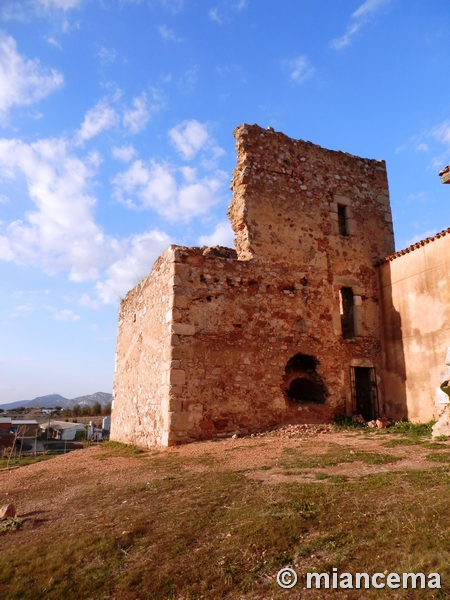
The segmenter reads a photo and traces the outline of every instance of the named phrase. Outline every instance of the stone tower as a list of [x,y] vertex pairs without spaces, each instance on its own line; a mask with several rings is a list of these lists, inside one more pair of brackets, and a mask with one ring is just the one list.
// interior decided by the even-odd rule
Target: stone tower
[[338,413],[360,413],[370,419],[382,412],[383,390],[380,384],[381,359],[379,289],[375,264],[394,250],[393,234],[385,163],[330,150],[253,125],[242,125],[235,130],[237,163],[232,182],[233,198],[228,212],[236,237],[234,250],[223,248],[192,248],[172,246],[157,260],[149,276],[128,293],[120,308],[111,432],[111,439],[142,446],[169,445],[263,429],[285,422],[328,422]]

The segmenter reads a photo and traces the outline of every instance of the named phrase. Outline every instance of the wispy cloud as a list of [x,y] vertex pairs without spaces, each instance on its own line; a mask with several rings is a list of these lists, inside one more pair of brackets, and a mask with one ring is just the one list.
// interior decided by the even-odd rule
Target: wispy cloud
[[427,136],[440,144],[447,146],[445,150],[431,159],[430,168],[441,168],[447,165],[450,159],[450,121],[446,120],[436,126],[427,133]]
[[443,143],[450,144],[450,122],[447,120],[435,127],[431,132],[432,137],[439,142]]
[[[124,126],[131,134],[135,134],[144,129],[151,116],[151,110],[148,106],[146,93],[142,93],[141,96],[133,98],[133,107],[124,112],[123,121]],[[156,106],[151,109],[153,110],[157,110]]]
[[428,152],[430,149],[427,143],[420,143],[416,145],[415,150],[417,152]]
[[0,114],[5,115],[13,105],[28,105],[43,98],[63,85],[63,76],[55,70],[42,68],[38,60],[27,60],[18,53],[15,39],[0,32]]
[[223,24],[223,21],[220,15],[219,14],[218,8],[217,7],[209,10],[208,15],[211,20],[221,25]]
[[229,23],[232,17],[232,13],[242,12],[248,5],[248,0],[219,0],[218,5],[212,8],[208,11],[208,15],[210,19],[220,25],[222,25],[225,23]]
[[115,60],[117,56],[117,52],[114,49],[101,46],[98,51],[97,55],[99,58],[102,65],[104,66],[112,64]]
[[314,75],[315,69],[310,63],[306,56],[307,55],[301,55],[291,60],[285,61],[285,67],[289,70],[290,74],[290,79],[296,83],[300,84],[311,78]]
[[420,241],[433,236],[436,234],[436,230],[428,230],[416,235],[413,237],[404,241],[402,245],[402,247],[408,247]]
[[44,39],[51,45],[59,49],[63,49],[61,45],[55,38],[47,36],[44,36]]
[[163,39],[168,41],[172,41],[177,43],[181,43],[184,39],[177,37],[174,31],[166,25],[161,25],[156,28],[157,29]]
[[389,5],[392,0],[366,0],[357,10],[352,13],[351,18],[346,31],[343,36],[333,39],[330,44],[333,49],[339,50],[350,45],[355,34],[360,31],[365,24],[372,19],[375,14],[382,8]]
[[180,12],[183,9],[184,5],[184,0],[158,0],[161,6],[166,9],[175,14]]
[[107,100],[103,99],[97,103],[97,105],[88,111],[81,126],[76,135],[76,142],[79,144],[83,144],[83,142],[118,124],[118,116],[114,108],[110,106]]
[[83,0],[36,0],[36,4],[41,6],[46,9],[55,8],[63,10],[68,10],[74,8],[78,5],[80,5]]
[[54,315],[55,320],[60,321],[76,321],[80,319],[80,316],[75,313],[71,310],[67,309],[63,309],[63,310],[56,311]]

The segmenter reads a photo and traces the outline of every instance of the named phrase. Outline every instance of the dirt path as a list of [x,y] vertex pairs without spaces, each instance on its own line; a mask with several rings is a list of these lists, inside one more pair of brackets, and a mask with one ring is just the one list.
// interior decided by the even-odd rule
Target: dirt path
[[[243,472],[247,477],[269,483],[299,481],[325,483],[328,477],[343,476],[350,479],[383,472],[430,468],[439,464],[430,462],[425,456],[436,451],[419,445],[401,446],[386,448],[383,444],[399,436],[370,434],[336,433],[331,426],[309,426],[304,430],[286,429],[246,438],[202,442],[180,447],[145,452],[138,457],[109,456],[101,446],[73,452],[44,462],[0,473],[0,504],[12,503],[17,506],[19,516],[42,515],[42,519],[77,519],[79,515],[96,519],[95,506],[86,505],[86,489],[94,497],[101,497],[101,489],[113,489],[118,501],[127,501],[130,489],[139,484],[143,485],[162,476],[162,466],[173,464],[182,472],[199,472],[211,469]],[[308,466],[309,457],[316,460],[331,453],[347,452],[345,462],[322,466]],[[391,456],[398,461],[382,464],[371,464],[359,459],[359,453],[371,453]],[[290,468],[289,463],[292,457],[302,459],[302,466]],[[442,445],[442,449],[450,449],[448,443]]]

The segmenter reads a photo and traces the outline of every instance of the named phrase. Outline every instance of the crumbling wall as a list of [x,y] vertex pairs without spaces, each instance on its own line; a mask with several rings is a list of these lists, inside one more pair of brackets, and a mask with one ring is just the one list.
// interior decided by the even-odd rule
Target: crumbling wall
[[[378,338],[363,336],[347,341],[333,328],[332,313],[339,301],[333,286],[328,283],[312,288],[308,271],[290,270],[281,265],[268,266],[252,261],[237,261],[231,250],[178,247],[176,251],[177,270],[180,285],[175,289],[173,330],[180,333],[172,338],[172,363],[183,379],[176,391],[179,402],[179,413],[172,415],[169,444],[183,443],[197,439],[251,432],[285,422],[330,422],[336,412],[350,411],[349,369],[352,359],[359,358],[372,366],[380,367],[380,347]],[[289,361],[299,353],[315,360],[315,373],[305,375],[310,381],[322,383],[324,402],[290,399],[286,391],[293,377],[288,368]]]
[[[174,444],[266,428],[285,421],[328,422],[338,413],[354,413],[354,399],[351,392],[350,368],[359,367],[381,369],[379,287],[374,263],[394,249],[385,163],[324,149],[257,126],[242,125],[235,132],[238,161],[232,181],[233,197],[228,213],[236,236],[236,251],[224,248],[196,248],[174,247],[155,266],[150,276],[122,302],[113,420],[121,422],[113,428],[113,437],[142,445]],[[125,358],[139,333],[143,339],[133,347],[134,361]],[[157,299],[167,298],[166,313]],[[343,321],[344,303],[350,310]],[[134,323],[134,314],[141,315]]]
[[383,368],[388,416],[395,419],[406,418],[414,422],[426,422],[438,416],[438,407],[436,403],[436,389],[443,380],[450,377],[449,369],[445,364],[447,349],[450,345],[450,282],[448,275],[450,264],[450,228],[409,248],[388,257],[379,265],[383,306],[384,336],[383,344],[384,364]]
[[[237,166],[233,173],[233,199],[228,213],[236,236],[235,246],[240,259],[259,258],[268,261],[279,260],[292,266],[297,263],[327,266],[329,260],[333,271],[345,271],[356,273],[360,266],[371,269],[374,263],[394,251],[392,220],[385,162],[357,157],[343,152],[327,150],[309,142],[294,140],[282,134],[256,126],[242,125],[235,130],[237,157]],[[346,207],[347,236],[340,236],[338,228],[338,206]]]
[[172,332],[170,328],[173,299],[173,288],[176,281],[173,249],[169,248],[155,263],[150,275],[129,292],[120,305],[119,314],[111,430],[110,436],[112,440],[148,447],[154,445],[167,445],[170,426],[170,399],[171,377],[170,352]]

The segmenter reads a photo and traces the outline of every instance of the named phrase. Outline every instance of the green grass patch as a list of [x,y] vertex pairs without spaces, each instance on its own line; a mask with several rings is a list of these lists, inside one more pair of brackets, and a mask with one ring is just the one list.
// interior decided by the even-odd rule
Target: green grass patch
[[394,438],[383,444],[383,447],[390,448],[396,447],[399,446],[403,446],[420,445],[421,443],[419,439],[417,439],[400,437],[398,438]]
[[354,420],[350,417],[342,415],[336,415],[334,423],[335,427],[339,430],[361,430],[366,428],[365,424],[358,421]]
[[432,428],[436,421],[430,421],[427,423],[423,423],[417,424],[406,421],[401,421],[387,428],[386,432],[390,434],[401,434],[409,436],[413,438],[427,437],[431,437]]
[[36,463],[48,460],[54,458],[59,455],[55,454],[41,454],[43,455],[31,456],[27,456],[10,460],[8,465],[8,459],[0,459],[0,468],[5,468],[15,466],[25,466]]
[[102,459],[119,456],[124,457],[135,457],[143,453],[143,450],[135,446],[130,444],[126,444],[114,441],[106,441],[101,444],[101,448],[104,452],[100,455],[95,457],[97,459]]
[[284,457],[280,459],[279,465],[288,470],[310,468],[320,468],[333,466],[344,463],[349,463],[361,461],[369,465],[378,465],[394,463],[402,458],[383,453],[369,452],[361,450],[346,448],[336,444],[328,444],[328,448],[326,454],[316,455],[310,455],[293,448],[283,448]]
[[443,463],[450,463],[450,453],[438,453],[440,454],[435,453],[431,453],[431,454],[426,455],[426,459],[430,461],[438,462]]

